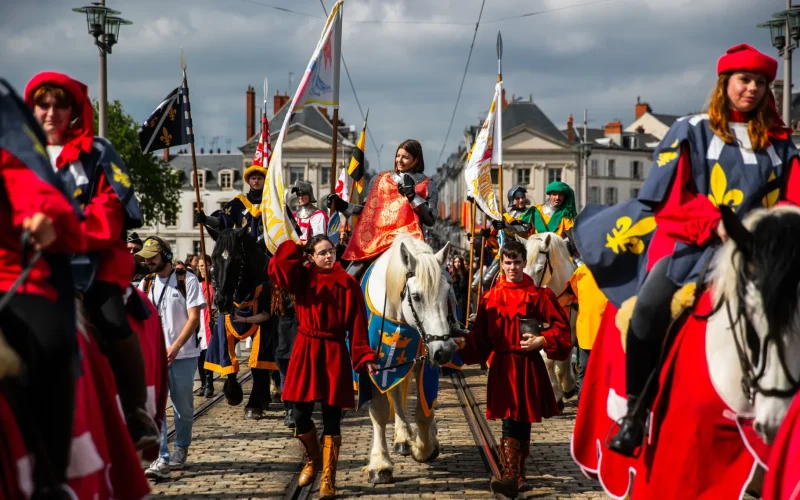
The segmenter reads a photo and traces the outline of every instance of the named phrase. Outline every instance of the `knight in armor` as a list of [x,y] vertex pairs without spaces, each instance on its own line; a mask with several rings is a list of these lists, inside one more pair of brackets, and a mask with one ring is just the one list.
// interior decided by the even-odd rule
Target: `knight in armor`
[[781,199],[797,205],[800,200],[800,179],[797,152],[791,141],[791,129],[786,129],[774,106],[774,98],[769,86],[776,76],[777,61],[744,43],[731,48],[717,61],[718,78],[706,113],[679,120],[672,126],[655,151],[655,163],[638,196],[639,201],[654,208],[656,228],[647,250],[646,276],[639,288],[628,329],[626,350],[627,414],[609,444],[610,449],[631,457],[646,436],[646,413],[657,391],[650,390],[643,394],[649,376],[659,381],[659,356],[671,315],[671,298],[681,286],[698,281],[718,242],[727,240],[718,205],[728,204],[741,219],[754,209],[772,206]]
[[291,193],[296,195],[298,200],[298,208],[293,215],[301,231],[300,242],[305,243],[312,237],[319,234],[323,235],[327,235],[328,221],[328,217],[326,213],[315,205],[317,201],[313,193],[313,189],[311,183],[306,181],[297,181],[291,190]]
[[[142,216],[124,163],[108,140],[94,136],[93,109],[86,85],[60,73],[46,72],[36,75],[25,88],[25,100],[42,126],[48,141],[47,150],[55,173],[65,185],[82,209],[84,218],[79,233],[82,240],[80,250],[73,257],[72,264],[74,285],[83,294],[83,306],[112,368],[129,432],[138,450],[149,446],[159,441],[159,430],[146,409],[147,393],[143,357],[139,341],[128,321],[124,297],[134,274],[134,260],[126,245],[126,231],[142,226]],[[133,300],[140,300],[138,294],[132,294]]]
[[240,193],[230,201],[221,209],[214,212],[210,215],[206,215],[202,210],[196,212],[194,218],[195,224],[202,224],[209,230],[209,234],[215,239],[223,229],[248,227],[248,236],[256,240],[265,251],[262,216],[260,208],[267,169],[258,164],[254,164],[245,169],[244,178],[250,189],[246,195]]
[[335,194],[328,195],[326,204],[348,217],[355,215],[360,217],[352,233],[342,259],[351,262],[346,271],[358,279],[371,262],[390,247],[396,234],[407,232],[424,241],[424,226],[432,227],[437,217],[438,192],[435,184],[424,173],[424,161],[422,147],[418,141],[410,139],[402,142],[397,148],[394,169],[390,171],[382,172],[372,179],[368,187],[366,200],[363,205],[349,204]]

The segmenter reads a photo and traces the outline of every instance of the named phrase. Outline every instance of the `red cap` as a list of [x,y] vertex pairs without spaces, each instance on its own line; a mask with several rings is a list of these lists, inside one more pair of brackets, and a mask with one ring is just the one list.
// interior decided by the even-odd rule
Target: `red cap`
[[767,78],[768,82],[772,82],[775,78],[777,73],[778,63],[775,59],[764,54],[747,44],[739,44],[727,50],[725,54],[718,60],[717,71],[718,75],[735,71],[746,71],[756,73],[763,75]]

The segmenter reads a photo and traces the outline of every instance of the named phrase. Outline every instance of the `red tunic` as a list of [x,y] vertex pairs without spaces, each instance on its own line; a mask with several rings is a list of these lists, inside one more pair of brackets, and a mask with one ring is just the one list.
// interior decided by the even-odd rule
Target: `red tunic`
[[[38,212],[43,213],[53,220],[57,235],[55,242],[47,251],[68,252],[79,251],[82,246],[79,220],[71,204],[57,188],[40,179],[35,173],[5,150],[0,150],[0,183],[4,187],[2,195],[9,202],[0,204],[0,225],[3,229],[0,233],[0,292],[7,292],[20,273],[22,260],[20,242],[22,220]],[[39,259],[20,292],[44,296],[55,301],[57,292],[47,281],[50,275],[50,269],[45,259]]]
[[[305,264],[306,260],[300,248],[294,242],[286,241],[279,246],[269,265],[269,276],[277,286],[294,295],[296,312],[299,324],[282,395],[283,400],[297,402],[319,401],[342,408],[354,408],[352,369],[358,372],[363,371],[367,362],[376,362],[376,355],[368,344],[365,299],[357,281],[345,272],[337,262],[330,272]],[[349,331],[352,361],[345,343]]]
[[536,287],[530,277],[524,276],[520,283],[509,282],[502,275],[496,287],[486,293],[480,303],[475,323],[459,353],[466,364],[474,364],[485,362],[493,352],[492,362],[489,368],[487,394],[487,418],[492,419],[510,418],[521,422],[540,422],[543,417],[547,418],[557,415],[559,411],[541,354],[537,351],[522,351],[519,345],[522,339],[516,317],[536,318],[551,326],[540,333],[546,340],[544,350],[551,359],[566,359],[571,349],[571,334],[568,321],[554,294],[550,289]]
[[765,480],[763,492],[763,500],[800,500],[800,395],[796,395],[790,408],[781,426],[774,442],[768,464],[768,470]]

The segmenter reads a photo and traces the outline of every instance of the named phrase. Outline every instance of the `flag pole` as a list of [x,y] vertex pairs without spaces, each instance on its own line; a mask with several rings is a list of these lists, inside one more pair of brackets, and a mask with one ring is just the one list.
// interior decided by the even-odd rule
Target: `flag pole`
[[[193,129],[193,125],[189,131],[191,138],[190,147],[192,160],[193,182],[196,198],[196,208],[198,212],[201,210],[201,204],[198,180]],[[186,118],[189,123],[191,123],[191,111],[188,105],[189,101],[188,82],[186,71],[186,63],[183,49],[181,48],[180,64],[183,76],[183,85],[186,90],[185,97],[187,101]],[[198,224],[200,235],[201,254],[202,253],[201,259],[205,262],[206,251],[203,224]],[[210,287],[207,286],[205,291],[207,307],[211,308]],[[207,270],[207,266],[203,266],[203,277],[208,283]]]
[[[486,242],[482,236],[481,240],[480,257],[479,277],[478,288],[478,292],[476,298],[476,304],[479,304],[482,293],[482,286],[484,275],[484,265],[483,265],[485,256]],[[486,225],[486,215],[487,214],[483,213],[482,222],[481,228],[484,229]]]
[[471,201],[470,212],[470,245],[469,258],[468,289],[465,317],[465,328],[469,328],[470,307],[471,303],[472,293],[473,268],[474,252],[475,230],[475,223],[476,203],[474,199]]
[[498,73],[498,82],[501,86],[501,90],[497,110],[497,115],[496,119],[500,125],[501,136],[495,139],[495,144],[499,143],[499,155],[500,161],[498,165],[498,175],[499,197],[498,195],[499,211],[502,218],[504,212],[503,205],[503,198],[504,194],[503,189],[503,175],[502,152],[502,110],[503,106],[502,79],[502,58],[503,46],[501,32],[498,30],[497,41]]
[[[341,51],[342,20],[343,16],[343,6],[340,6],[340,10],[337,14],[336,19],[335,35],[333,51],[335,55],[334,68],[334,95],[336,104],[334,105],[332,124],[332,147],[331,162],[330,193],[335,193],[336,182],[338,180],[336,164],[337,159],[338,139],[339,86]],[[332,215],[334,211],[334,207],[330,207],[330,214]]]

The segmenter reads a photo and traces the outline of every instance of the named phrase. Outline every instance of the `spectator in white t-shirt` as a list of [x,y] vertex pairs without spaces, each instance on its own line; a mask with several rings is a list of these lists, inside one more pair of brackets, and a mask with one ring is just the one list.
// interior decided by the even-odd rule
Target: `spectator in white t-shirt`
[[150,237],[144,243],[143,249],[137,253],[145,262],[151,272],[142,281],[139,286],[158,310],[167,347],[167,359],[169,366],[168,382],[170,398],[173,405],[176,436],[174,452],[170,455],[165,422],[162,429],[160,456],[146,471],[146,476],[156,478],[169,478],[171,469],[181,469],[185,466],[192,435],[193,411],[193,383],[200,347],[195,334],[200,321],[201,310],[207,306],[198,281],[192,273],[175,269],[171,263],[172,253],[169,245],[158,237]]

